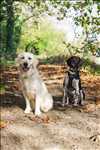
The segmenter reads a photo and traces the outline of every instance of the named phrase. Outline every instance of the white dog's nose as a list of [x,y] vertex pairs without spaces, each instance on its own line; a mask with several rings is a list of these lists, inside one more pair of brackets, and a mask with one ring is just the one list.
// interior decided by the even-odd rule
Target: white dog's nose
[[28,63],[26,62],[23,63],[23,64],[26,69],[28,67]]

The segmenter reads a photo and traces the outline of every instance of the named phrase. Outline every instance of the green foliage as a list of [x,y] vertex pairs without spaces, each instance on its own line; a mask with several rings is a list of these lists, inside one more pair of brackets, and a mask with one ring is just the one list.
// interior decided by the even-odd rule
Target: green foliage
[[[44,1],[38,0],[33,0],[35,1],[29,0],[20,0],[19,2],[16,0],[1,0],[0,5],[0,21],[1,19],[0,26],[0,41],[1,45],[0,46],[0,50],[1,56],[8,58],[6,59],[12,58],[13,60],[16,55],[16,50],[19,44],[21,32],[22,24],[23,24],[25,20],[26,22],[28,18],[25,18],[22,12],[23,7],[29,6],[28,5],[36,11],[31,15],[38,17],[39,14],[45,10],[45,5]],[[22,16],[23,20],[20,19]],[[19,5],[22,5],[22,8],[21,6]]]
[[5,85],[0,83],[0,94],[4,94],[6,90]]
[[[71,55],[82,54],[82,56],[89,58],[90,54],[90,52],[93,52],[98,49],[99,44],[89,39],[89,35],[98,34],[100,29],[99,28],[100,22],[98,16],[94,17],[94,16],[91,15],[92,4],[97,4],[98,10],[98,15],[99,15],[100,4],[98,0],[86,0],[82,1],[58,0],[48,0],[49,4],[49,6],[47,5],[46,0],[21,0],[19,1],[15,0],[1,0],[0,7],[0,43],[1,63],[2,65],[9,64],[13,63],[13,61],[7,61],[4,57],[11,59],[14,59],[16,52],[25,51],[25,50],[30,51],[35,51],[36,54],[43,56],[52,57],[50,56],[65,55]],[[58,9],[58,13],[56,17],[60,20],[66,17],[67,19],[67,11],[69,11],[71,7],[72,8],[77,11],[83,12],[78,16],[77,14],[75,18],[74,17],[75,22],[77,25],[81,25],[84,29],[84,33],[86,34],[86,38],[81,49],[74,46],[66,41],[66,44],[64,44],[64,34],[60,32],[55,31],[51,24],[46,21],[48,20],[42,21],[41,21],[40,17],[43,12],[44,12],[50,15],[56,15],[49,11],[49,7],[51,4],[54,8]],[[31,15],[28,16],[28,12],[27,11],[23,13],[23,9],[26,10],[26,6],[27,7],[31,10]],[[98,67],[95,68],[98,70]]]
[[51,24],[46,21],[46,24],[45,22],[41,22],[41,24],[38,24],[38,28],[35,28],[34,24],[26,33],[26,29],[27,27],[28,26],[24,27],[22,36],[21,37],[21,41],[19,45],[18,52],[20,49],[23,50],[28,49],[26,50],[31,51],[33,49],[34,49],[36,54],[49,56],[59,54],[64,52],[64,47],[63,40],[64,36],[63,33],[58,32],[53,29],[51,25]]
[[85,69],[86,70],[90,72],[90,73],[96,75],[100,75],[100,66],[95,64],[92,62],[91,62],[89,58],[88,59],[84,59],[83,69],[84,67]]
[[1,57],[0,64],[1,69],[2,67],[5,68],[3,67],[8,67],[14,65],[15,65],[15,61],[14,60],[6,59],[4,58],[6,57]]

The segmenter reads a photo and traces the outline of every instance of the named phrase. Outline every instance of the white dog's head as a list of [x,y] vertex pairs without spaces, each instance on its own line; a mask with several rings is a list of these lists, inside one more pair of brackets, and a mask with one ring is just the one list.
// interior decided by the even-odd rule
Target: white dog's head
[[37,66],[39,61],[38,60],[32,53],[26,52],[24,52],[19,54],[18,55],[16,59],[16,62],[21,69],[22,71],[26,72],[30,70],[30,69],[34,67],[35,69],[36,67]]

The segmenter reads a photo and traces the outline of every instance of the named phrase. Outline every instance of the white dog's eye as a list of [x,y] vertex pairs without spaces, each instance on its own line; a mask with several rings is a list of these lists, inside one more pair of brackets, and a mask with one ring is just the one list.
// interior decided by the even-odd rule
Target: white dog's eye
[[21,59],[24,59],[24,56],[22,56]]
[[29,57],[27,58],[30,60],[33,58]]

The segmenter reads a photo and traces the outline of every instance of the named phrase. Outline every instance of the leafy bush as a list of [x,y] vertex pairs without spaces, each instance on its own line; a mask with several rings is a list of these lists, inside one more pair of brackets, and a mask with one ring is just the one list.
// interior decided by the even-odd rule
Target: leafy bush
[[46,56],[50,56],[59,54],[64,52],[65,47],[63,43],[64,36],[63,33],[55,31],[54,28],[52,28],[51,24],[46,21],[46,23],[42,22],[38,25],[38,27],[37,29],[34,25],[34,23],[29,30],[25,29],[29,27],[25,26],[24,26],[22,30],[21,41],[19,46],[18,51],[23,50],[31,51],[33,48],[35,51],[35,53],[41,55]]

